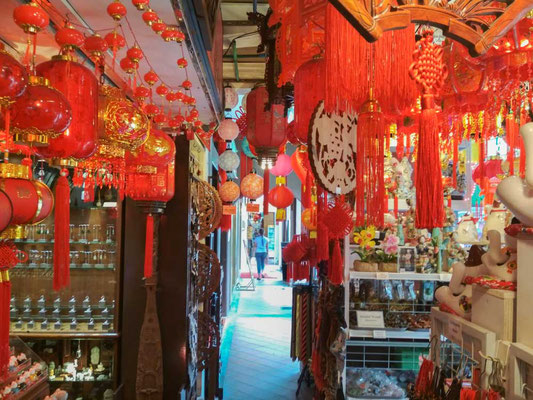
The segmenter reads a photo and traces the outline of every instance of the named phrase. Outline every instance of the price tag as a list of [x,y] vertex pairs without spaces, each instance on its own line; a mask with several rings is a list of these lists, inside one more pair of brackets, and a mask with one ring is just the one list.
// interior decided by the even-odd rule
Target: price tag
[[224,205],[223,208],[223,215],[235,215],[236,213],[236,206],[230,205]]
[[386,339],[386,331],[384,330],[374,330],[373,333],[373,338],[376,339]]
[[449,322],[447,326],[447,335],[448,339],[449,339],[457,344],[462,344],[462,324],[450,318]]
[[383,311],[356,311],[357,319],[357,324],[359,328],[384,328],[384,318]]
[[377,272],[376,274],[376,278],[379,280],[388,280],[389,278],[389,273],[385,272]]
[[246,208],[247,212],[252,213],[257,213],[260,211],[260,207],[258,203],[248,203],[246,206]]

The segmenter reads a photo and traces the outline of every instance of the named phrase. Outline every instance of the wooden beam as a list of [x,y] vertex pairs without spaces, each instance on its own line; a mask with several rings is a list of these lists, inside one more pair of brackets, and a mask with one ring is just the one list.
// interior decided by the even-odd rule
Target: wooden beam
[[256,24],[251,22],[247,20],[224,20],[223,23],[224,26],[257,26]]

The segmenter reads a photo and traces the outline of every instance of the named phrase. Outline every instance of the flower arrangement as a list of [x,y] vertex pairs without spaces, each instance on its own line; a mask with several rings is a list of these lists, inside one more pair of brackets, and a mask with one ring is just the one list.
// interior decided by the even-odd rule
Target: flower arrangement
[[374,240],[376,231],[374,226],[367,227],[356,228],[354,235],[354,243],[360,247],[353,252],[358,254],[362,262],[372,262],[375,255],[374,248],[376,244]]
[[382,250],[377,251],[377,257],[379,262],[386,263],[397,263],[397,256],[399,248],[399,240],[398,236],[392,235],[387,235],[382,244]]

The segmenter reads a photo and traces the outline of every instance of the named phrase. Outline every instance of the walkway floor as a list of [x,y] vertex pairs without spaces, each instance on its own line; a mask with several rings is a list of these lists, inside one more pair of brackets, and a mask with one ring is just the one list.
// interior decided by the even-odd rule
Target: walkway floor
[[[279,280],[265,279],[257,282],[256,292],[235,292],[231,311],[226,321],[222,342],[221,354],[222,360],[221,380],[224,392],[224,400],[276,400],[295,399],[298,378],[300,374],[299,363],[292,362],[290,356],[292,289]],[[299,399],[310,399],[311,397],[302,393]]]

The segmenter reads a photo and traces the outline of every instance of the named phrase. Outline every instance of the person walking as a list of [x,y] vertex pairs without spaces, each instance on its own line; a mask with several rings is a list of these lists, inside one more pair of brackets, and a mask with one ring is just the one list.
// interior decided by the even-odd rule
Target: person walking
[[263,272],[265,267],[265,261],[267,257],[268,245],[268,239],[264,235],[264,229],[261,228],[258,235],[254,239],[254,250],[257,266],[258,280],[261,280],[263,276]]

